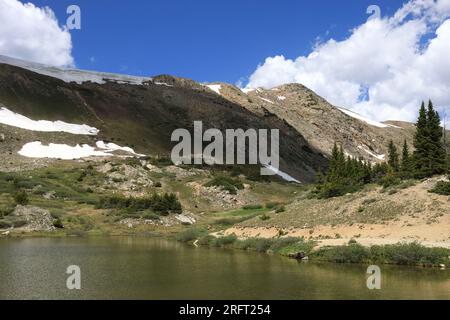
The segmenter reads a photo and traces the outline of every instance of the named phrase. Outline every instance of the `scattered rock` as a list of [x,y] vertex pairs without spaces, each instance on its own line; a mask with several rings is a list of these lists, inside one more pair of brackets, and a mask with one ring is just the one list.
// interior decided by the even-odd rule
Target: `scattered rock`
[[55,199],[56,195],[56,192],[54,191],[50,191],[46,193],[42,196],[46,199],[49,200]]
[[26,221],[26,225],[18,229],[29,232],[36,231],[53,231],[56,229],[53,224],[54,220],[49,211],[38,207],[30,206],[23,206],[19,205],[14,209],[13,215],[19,219]]
[[174,217],[182,223],[185,224],[189,224],[191,225],[196,223],[196,219],[190,214],[186,213],[178,215],[177,215]]

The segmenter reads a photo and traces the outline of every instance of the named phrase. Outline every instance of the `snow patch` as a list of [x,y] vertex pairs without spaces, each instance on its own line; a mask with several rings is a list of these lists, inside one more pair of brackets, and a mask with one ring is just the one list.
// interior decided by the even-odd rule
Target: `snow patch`
[[75,147],[64,144],[52,144],[52,143],[47,146],[43,145],[40,141],[26,143],[18,153],[23,156],[31,158],[42,158],[61,159],[66,160],[79,159],[92,156],[111,156],[108,152],[98,151],[95,148],[85,144],[81,146],[77,144]]
[[390,127],[398,129],[404,129],[401,127],[390,124],[385,124],[389,127]]
[[212,85],[206,85],[206,87],[207,87],[219,95],[221,95],[220,89],[221,91],[221,85],[219,84],[214,84]]
[[89,126],[85,124],[81,125],[76,124],[72,124],[61,121],[56,121],[54,122],[45,120],[41,120],[35,121],[17,113],[15,113],[1,106],[0,111],[0,123],[7,125],[16,127],[28,130],[46,132],[63,132],[80,135],[97,135],[99,131],[98,129]]
[[360,115],[354,112],[344,108],[338,108],[338,109],[346,114],[351,117],[355,118],[368,124],[374,126],[382,128],[387,128],[388,126],[388,125],[378,122],[371,120]]
[[273,172],[284,180],[290,182],[301,184],[301,182],[288,174],[270,165],[264,165],[265,168]]
[[131,154],[134,156],[143,156],[145,155],[137,154],[132,148],[126,147],[122,147],[113,143],[105,143],[102,141],[98,141],[95,148],[86,144],[81,145],[71,146],[64,144],[55,144],[51,143],[48,145],[44,145],[39,141],[26,143],[18,153],[23,156],[31,158],[45,158],[69,160],[95,156],[102,157],[107,157],[112,156],[111,152],[118,151],[123,151]]
[[376,154],[366,148],[365,148],[362,146],[358,146],[358,148],[362,150],[368,154],[379,160],[384,161],[386,157],[387,156],[383,154],[381,155]]
[[164,82],[154,82],[155,85],[160,85],[169,87],[173,87],[173,85],[168,84]]
[[104,84],[109,81],[111,81],[123,84],[140,85],[147,81],[151,81],[152,78],[106,73],[62,68],[54,67],[41,64],[8,57],[0,55],[0,63],[11,65],[32,71],[33,72],[59,79],[67,83],[74,82],[81,84],[85,82],[90,82],[100,84]]
[[274,102],[272,102],[272,101],[265,98],[261,98],[262,100],[272,104],[274,104]]
[[246,94],[250,93],[251,92],[256,90],[252,88],[241,88],[241,91],[245,93]]
[[146,156],[142,154],[137,154],[132,148],[128,147],[122,147],[114,143],[106,143],[102,141],[97,141],[96,144],[97,148],[104,150],[109,153],[110,152],[118,151],[122,151],[127,152],[133,154],[137,156]]

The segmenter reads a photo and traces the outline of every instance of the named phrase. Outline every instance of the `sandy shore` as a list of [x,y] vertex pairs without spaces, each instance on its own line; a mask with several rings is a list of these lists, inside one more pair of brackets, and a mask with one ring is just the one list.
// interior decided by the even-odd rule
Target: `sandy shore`
[[441,247],[450,248],[450,224],[449,217],[445,217],[440,223],[430,224],[419,224],[408,226],[401,222],[391,223],[387,225],[370,224],[347,226],[319,226],[313,229],[282,229],[274,227],[267,228],[261,227],[235,227],[225,230],[224,235],[234,234],[240,238],[271,238],[279,236],[281,232],[285,237],[302,237],[319,241],[319,246],[336,245],[341,245],[346,243],[353,238],[359,243],[366,246],[377,245],[393,244],[401,242],[412,242],[416,241],[425,246],[432,247]]

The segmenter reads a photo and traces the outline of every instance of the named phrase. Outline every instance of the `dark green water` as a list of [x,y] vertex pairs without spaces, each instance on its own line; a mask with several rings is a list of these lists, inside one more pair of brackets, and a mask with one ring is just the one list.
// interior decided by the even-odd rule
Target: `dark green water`
[[[366,266],[302,263],[282,257],[230,250],[203,248],[194,248],[177,243],[160,239],[134,238],[73,238],[67,239],[0,239],[0,299],[450,299],[450,271],[385,266],[381,266],[382,276],[382,290],[368,291],[366,284]],[[69,265],[78,265],[81,269],[81,290],[70,291],[66,287],[66,270]]]

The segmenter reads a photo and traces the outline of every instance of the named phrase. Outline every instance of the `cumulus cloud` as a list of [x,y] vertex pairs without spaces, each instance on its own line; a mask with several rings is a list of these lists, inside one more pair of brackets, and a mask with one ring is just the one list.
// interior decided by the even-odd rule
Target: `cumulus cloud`
[[440,110],[447,109],[450,115],[450,18],[450,0],[411,0],[398,10],[393,16],[370,20],[352,30],[350,36],[341,42],[332,39],[316,45],[308,56],[301,56],[295,59],[288,59],[281,55],[267,58],[263,64],[259,65],[249,79],[248,88],[263,87],[268,88],[287,83],[301,83],[315,91],[335,105],[347,107],[363,115],[379,121],[393,119],[411,121],[416,119],[418,106],[422,100],[432,99]]
[[61,28],[52,10],[49,7],[39,8],[30,3],[22,3],[17,0],[0,0],[0,54],[31,61],[57,66],[71,66],[75,63],[71,53],[72,47],[71,35],[66,28]]

